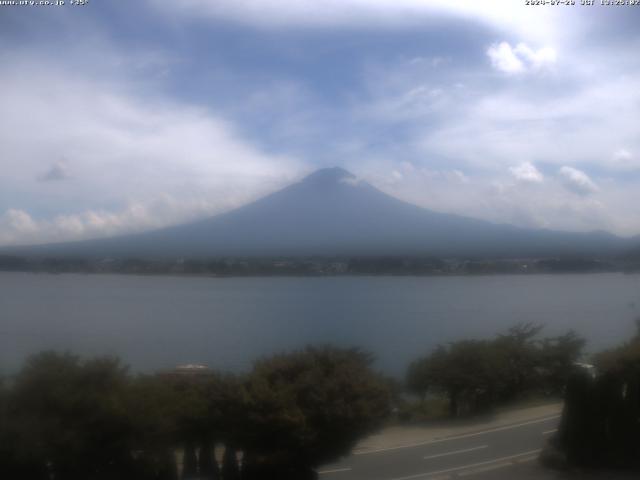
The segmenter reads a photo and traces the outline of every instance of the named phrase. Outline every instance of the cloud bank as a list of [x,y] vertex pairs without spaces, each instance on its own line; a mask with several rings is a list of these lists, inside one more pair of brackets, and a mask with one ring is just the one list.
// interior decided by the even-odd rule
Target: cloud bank
[[0,169],[0,245],[95,237],[155,228],[225,211],[276,189],[319,167],[341,165],[391,194],[426,208],[523,226],[576,230],[604,229],[627,235],[640,233],[640,140],[636,131],[640,111],[640,65],[635,47],[638,36],[635,10],[527,8],[510,0],[492,2],[399,0],[318,2],[306,0],[215,2],[191,0],[176,3],[149,0],[124,8],[108,1],[83,10],[37,11],[13,8],[0,18],[0,40],[15,47],[0,54],[0,70],[4,87],[0,92]]

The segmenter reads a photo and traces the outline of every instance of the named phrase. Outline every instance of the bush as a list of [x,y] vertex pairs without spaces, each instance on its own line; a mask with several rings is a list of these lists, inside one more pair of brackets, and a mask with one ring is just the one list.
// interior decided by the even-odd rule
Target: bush
[[371,357],[358,350],[326,348],[308,348],[302,351],[284,355],[277,355],[257,363],[247,383],[248,413],[243,444],[253,459],[269,458],[279,465],[285,465],[298,472],[303,472],[322,463],[332,461],[349,452],[357,440],[379,426],[390,411],[390,396],[385,381],[370,369]]
[[557,337],[537,339],[542,327],[523,323],[510,329],[507,333],[490,340],[463,340],[439,346],[428,355],[414,361],[407,370],[406,382],[408,390],[424,400],[428,392],[444,395],[448,399],[450,415],[454,417],[465,414],[476,414],[489,411],[498,403],[510,402],[534,394],[559,396],[576,361],[580,358],[584,341],[573,332]]

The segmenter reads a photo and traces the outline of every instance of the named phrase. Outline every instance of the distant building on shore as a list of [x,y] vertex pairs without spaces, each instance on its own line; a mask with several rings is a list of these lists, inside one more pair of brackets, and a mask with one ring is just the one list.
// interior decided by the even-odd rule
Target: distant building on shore
[[205,378],[215,375],[214,371],[205,365],[197,364],[186,364],[177,366],[171,370],[164,371],[159,375],[170,378]]

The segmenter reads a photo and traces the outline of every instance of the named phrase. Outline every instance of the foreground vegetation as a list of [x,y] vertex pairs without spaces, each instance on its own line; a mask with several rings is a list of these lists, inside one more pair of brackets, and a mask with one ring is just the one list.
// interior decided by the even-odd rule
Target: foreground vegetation
[[640,322],[638,322],[638,331],[632,339],[619,347],[600,353],[594,357],[594,369],[577,372],[571,376],[566,389],[565,409],[558,434],[552,443],[552,448],[547,449],[546,460],[551,464],[566,466],[631,468],[640,469]]
[[454,417],[490,412],[497,405],[509,403],[529,397],[561,398],[566,380],[575,369],[576,362],[581,358],[585,341],[572,331],[560,336],[540,338],[542,327],[531,324],[522,324],[509,329],[506,333],[489,340],[463,340],[439,346],[429,354],[413,362],[407,372],[407,388],[419,397],[422,403],[434,403],[434,399],[444,397],[448,404],[449,416]]
[[[25,480],[172,479],[178,478],[175,452],[181,452],[182,478],[237,479],[242,468],[242,479],[296,479],[315,478],[314,467],[348,453],[358,439],[378,426],[390,410],[390,397],[385,381],[370,369],[371,357],[360,351],[325,347],[274,356],[257,362],[252,372],[244,378],[198,370],[132,377],[117,359],[100,358],[83,361],[74,355],[48,352],[31,357],[15,378],[4,384],[0,393],[0,477]],[[214,452],[216,443],[225,446],[222,460]]]
[[[559,432],[553,443],[554,453],[569,465],[600,466],[640,466],[640,332],[625,345],[594,356],[595,369],[577,363],[583,355],[584,340],[572,332],[553,337],[542,337],[542,327],[523,323],[492,339],[459,341],[439,346],[410,365],[404,386],[389,381],[371,370],[371,356],[357,349],[311,348],[261,359],[247,375],[236,376],[194,367],[149,375],[131,375],[117,358],[82,359],[69,353],[44,352],[28,359],[18,374],[0,383],[0,477],[30,480],[103,480],[250,479],[302,480],[316,478],[315,468],[349,453],[358,440],[383,424],[394,410],[408,418],[407,412],[454,417],[490,412],[494,407],[529,398],[567,398]],[[412,393],[418,402],[407,402],[406,390]]]
[[635,337],[620,346],[594,355],[585,363],[581,363],[585,341],[573,332],[554,337],[540,337],[542,327],[529,324],[515,326],[506,333],[489,340],[463,340],[440,346],[430,353],[412,363],[407,371],[407,387],[421,399],[412,411],[424,414],[447,411],[450,417],[487,413],[497,406],[528,398],[551,398],[564,399],[564,409],[558,432],[543,453],[542,457],[545,463],[554,466],[640,469],[640,319]]

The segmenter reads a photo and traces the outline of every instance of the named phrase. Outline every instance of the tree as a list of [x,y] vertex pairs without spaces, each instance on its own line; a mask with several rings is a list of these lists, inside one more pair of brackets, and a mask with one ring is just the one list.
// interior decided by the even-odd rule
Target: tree
[[[277,478],[306,478],[316,465],[334,460],[350,451],[358,439],[375,429],[389,412],[389,393],[382,378],[371,370],[371,356],[358,350],[325,347],[321,348],[310,348],[289,354],[277,355],[257,362],[246,384],[247,400],[247,417],[242,444],[252,462],[260,463]],[[268,474],[263,472],[259,478],[268,478]]]
[[110,358],[99,358],[84,362],[72,355],[47,352],[30,358],[16,378],[9,400],[8,411],[15,425],[15,446],[20,467],[38,473],[35,478],[53,475],[58,479],[101,479],[130,475],[133,470],[131,434],[132,430],[126,408],[126,391],[128,380],[126,369],[117,360]]
[[429,371],[430,364],[428,358],[421,358],[412,362],[408,368],[405,381],[408,391],[420,397],[421,401],[424,401],[429,389],[431,380],[429,376],[430,372]]
[[237,464],[236,451],[232,445],[228,444],[225,449],[223,457],[222,472],[222,478],[225,480],[227,479],[232,480],[238,480],[240,477],[240,473],[238,463]]
[[562,394],[569,378],[576,369],[576,364],[580,358],[586,342],[583,338],[578,336],[574,331],[569,331],[568,333],[555,337],[546,338],[541,341],[540,352],[539,375],[541,379],[541,386],[545,394],[557,396]]
[[628,341],[617,347],[600,352],[594,356],[594,362],[599,371],[606,371],[618,373],[630,373],[639,368],[640,368],[640,318],[635,320],[636,326],[636,332]]
[[497,402],[508,402],[529,393],[542,393],[546,395],[556,395],[562,392],[567,379],[581,355],[585,342],[572,331],[560,336],[541,339],[537,338],[543,327],[530,323],[516,325],[492,340],[464,340],[451,343],[445,346],[440,345],[430,354],[412,362],[408,369],[406,379],[408,390],[424,398],[428,391],[444,393],[448,399],[451,417],[463,413],[478,413],[488,410]]
[[537,368],[540,362],[538,342],[536,338],[544,326],[531,323],[521,323],[510,328],[506,334],[500,334],[494,341],[492,346],[498,351],[496,353],[499,357],[498,364],[500,380],[500,390],[499,394],[502,400],[513,400],[526,391],[531,389],[537,380]]
[[425,359],[427,366],[425,370],[427,375],[428,381],[434,389],[445,393],[449,401],[449,407],[450,415],[454,417],[464,413],[477,413],[491,406],[497,386],[496,370],[496,357],[489,341],[469,340],[464,340],[437,347],[435,351]]
[[[212,455],[212,446],[217,442],[229,443],[233,442],[238,433],[244,413],[244,401],[239,380],[233,376],[209,370],[193,374],[188,372],[172,372],[160,374],[139,376],[132,382],[130,406],[131,415],[135,420],[137,443],[147,457],[147,461],[156,466],[150,469],[154,472],[166,465],[165,458],[176,449],[184,449],[183,470],[186,475],[213,478],[218,474],[218,467]],[[196,457],[196,450],[201,453]]]
[[623,345],[600,353],[594,357],[595,369],[575,369],[566,388],[565,404],[556,445],[564,452],[569,463],[585,466],[633,467],[640,470],[640,426],[638,422],[640,415],[640,323],[639,332]]

